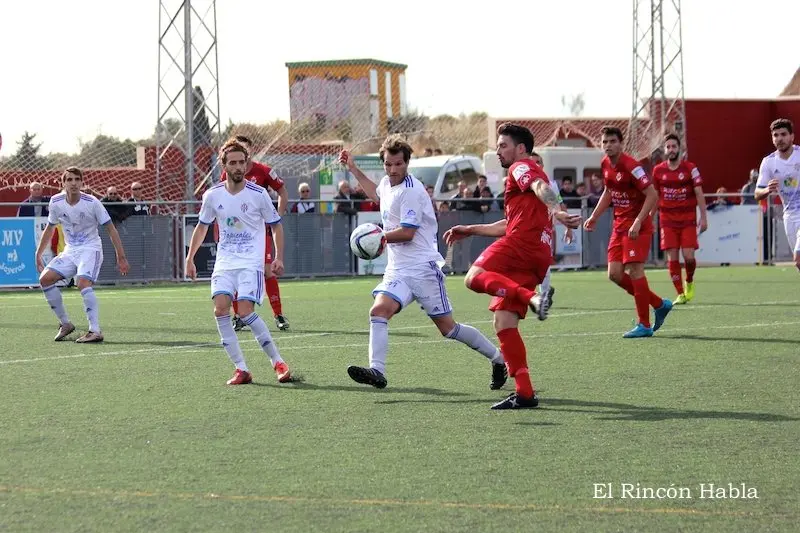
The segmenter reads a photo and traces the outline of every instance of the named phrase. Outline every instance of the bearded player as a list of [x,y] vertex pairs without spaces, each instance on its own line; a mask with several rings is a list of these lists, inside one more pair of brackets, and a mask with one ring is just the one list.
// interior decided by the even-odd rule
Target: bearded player
[[[272,168],[266,165],[252,160],[253,143],[249,138],[243,135],[237,135],[232,139],[245,147],[249,155],[245,179],[267,189],[273,189],[278,195],[278,203],[277,210],[280,217],[285,215],[288,204],[288,192],[283,181]],[[267,229],[266,240],[265,263],[264,273],[266,293],[273,311],[275,322],[279,330],[284,331],[289,329],[289,322],[283,314],[278,279],[269,266],[274,259],[273,238],[272,227]],[[233,304],[234,318],[234,329],[238,331],[246,327],[238,311],[238,302],[234,299]],[[228,174],[224,171],[220,181],[226,180]],[[218,229],[215,225],[215,234],[218,234]]]
[[[706,207],[702,186],[702,179],[698,168],[692,163],[682,158],[680,138],[674,134],[670,134],[665,137],[664,145],[666,160],[655,166],[653,170],[653,183],[659,195],[658,208],[660,215],[660,249],[666,251],[668,271],[678,295],[673,304],[686,304],[694,298],[694,274],[696,267],[695,250],[699,248],[698,239],[698,232],[703,233],[708,228]],[[680,258],[682,254],[686,271],[686,283],[683,285]],[[698,207],[700,211],[700,223],[696,222]]]
[[[606,155],[601,162],[605,188],[592,214],[584,223],[586,231],[593,231],[599,217],[612,205],[614,209],[614,222],[608,248],[608,278],[633,296],[639,321],[634,328],[624,334],[623,338],[651,337],[662,325],[672,306],[672,302],[658,296],[650,290],[644,269],[644,264],[649,254],[653,231],[651,212],[656,206],[658,195],[649,178],[637,161],[622,150],[623,135],[620,129],[615,127],[604,127],[601,131],[602,135],[601,142]],[[650,305],[655,309],[655,318],[651,326],[649,310]]]
[[494,327],[500,342],[500,350],[506,362],[509,375],[515,378],[516,391],[493,406],[493,410],[537,408],[539,400],[529,374],[526,349],[518,328],[520,320],[525,318],[529,308],[538,313],[538,300],[534,295],[535,288],[543,280],[552,261],[553,217],[569,228],[577,228],[581,221],[580,215],[571,215],[558,209],[558,198],[542,168],[532,158],[534,139],[529,129],[516,124],[504,123],[498,128],[497,153],[502,167],[508,169],[504,200],[505,218],[492,224],[454,226],[443,235],[448,245],[471,235],[498,237],[476,260],[465,277],[465,285],[472,291],[493,296],[489,308],[494,314]]

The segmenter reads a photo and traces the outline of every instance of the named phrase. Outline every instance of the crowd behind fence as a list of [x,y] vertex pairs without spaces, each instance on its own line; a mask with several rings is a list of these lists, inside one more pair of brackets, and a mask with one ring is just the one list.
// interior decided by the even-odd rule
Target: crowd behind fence
[[[349,248],[349,236],[356,226],[365,222],[381,222],[378,211],[337,212],[335,200],[304,199],[318,208],[312,212],[286,213],[282,220],[285,233],[285,278],[305,278],[382,273],[385,256],[371,262],[355,259]],[[105,259],[99,277],[100,284],[135,283],[184,280],[184,260],[193,228],[196,224],[196,215],[151,214],[146,216],[130,216],[116,223],[130,266],[129,275],[123,278],[116,269],[113,247],[105,231],[101,231]],[[771,205],[767,208],[758,205],[709,201],[709,230],[700,236],[700,249],[697,254],[699,264],[768,264],[793,260],[783,227],[781,205]],[[0,286],[33,286],[36,279],[34,254],[38,239],[46,225],[46,217],[0,217]],[[565,228],[556,223],[554,269],[604,268],[612,221],[610,208],[598,221],[595,231],[574,230],[573,243],[564,241]],[[493,238],[473,237],[455,244],[450,250],[441,238],[453,225],[491,223],[502,218],[503,212],[497,208],[487,210],[471,209],[437,211],[439,227],[439,249],[446,261],[445,271],[463,274]],[[216,252],[215,233],[211,230],[196,257],[199,278],[210,278]],[[665,264],[656,230],[647,264],[653,266]],[[580,208],[570,210],[586,218],[593,210],[584,196]],[[159,202],[152,202],[153,212],[175,213],[175,209],[160,209]],[[57,254],[59,245],[54,241],[49,253]],[[482,199],[464,199],[478,205]],[[739,194],[727,194],[736,201]],[[719,195],[706,195],[717,199]]]

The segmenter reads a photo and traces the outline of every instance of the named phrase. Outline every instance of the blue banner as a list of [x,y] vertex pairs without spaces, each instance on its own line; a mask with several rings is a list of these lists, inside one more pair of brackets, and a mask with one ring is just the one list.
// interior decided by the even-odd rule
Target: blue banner
[[39,274],[36,267],[35,254],[37,245],[36,218],[0,218],[0,286],[38,286]]

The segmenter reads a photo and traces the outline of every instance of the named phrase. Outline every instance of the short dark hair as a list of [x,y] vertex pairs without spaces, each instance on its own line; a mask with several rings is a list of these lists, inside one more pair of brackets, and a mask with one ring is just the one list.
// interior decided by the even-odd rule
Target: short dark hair
[[399,153],[403,154],[404,162],[409,163],[413,150],[409,143],[399,134],[393,134],[385,139],[380,149],[379,153],[381,162],[385,162],[385,154],[395,155]]
[[562,179],[562,183],[564,182],[568,182],[573,183],[573,178],[569,176],[564,176]]
[[252,140],[248,137],[244,135],[237,135],[233,138],[239,143],[242,144],[246,144],[252,146],[253,144]]
[[530,157],[540,157],[542,156],[535,151],[531,151],[530,155],[532,156]]
[[601,136],[616,136],[621,143],[624,139],[623,133],[620,128],[613,126],[604,126],[601,130]]
[[526,127],[513,123],[507,122],[500,125],[497,130],[497,135],[504,135],[510,137],[516,145],[523,144],[525,147],[525,152],[530,155],[533,151],[534,145],[534,137],[531,131]]
[[223,146],[220,151],[221,155],[222,162],[225,163],[227,162],[227,154],[234,152],[238,152],[243,153],[246,160],[249,156],[249,153],[245,146],[234,139],[229,139]]
[[770,126],[770,131],[775,131],[781,129],[787,129],[790,134],[793,134],[793,124],[791,120],[783,118],[780,118],[773,121]]
[[664,141],[665,145],[668,141],[673,140],[677,143],[679,147],[681,146],[681,142],[680,137],[676,134],[674,133],[670,133],[665,136]]
[[83,179],[83,173],[81,169],[76,166],[68,166],[64,171],[61,178],[62,180],[66,178],[67,174],[74,174],[78,176],[82,181]]

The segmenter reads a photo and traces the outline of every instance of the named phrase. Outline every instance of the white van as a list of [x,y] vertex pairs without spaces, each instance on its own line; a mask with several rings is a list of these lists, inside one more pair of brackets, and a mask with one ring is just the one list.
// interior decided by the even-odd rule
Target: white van
[[483,172],[480,158],[468,155],[443,155],[411,159],[409,163],[408,171],[427,186],[434,186],[434,199],[439,200],[448,200],[458,193],[458,182],[463,180],[471,190],[476,188],[478,177]]
[[[596,174],[600,175],[600,163],[604,155],[603,151],[598,148],[558,146],[546,146],[533,149],[542,157],[545,173],[560,185],[563,177],[570,177],[576,185],[584,180],[589,187],[591,175]],[[502,180],[507,174],[506,170],[501,167],[495,151],[486,151],[483,156],[485,174],[490,183],[495,180]]]

